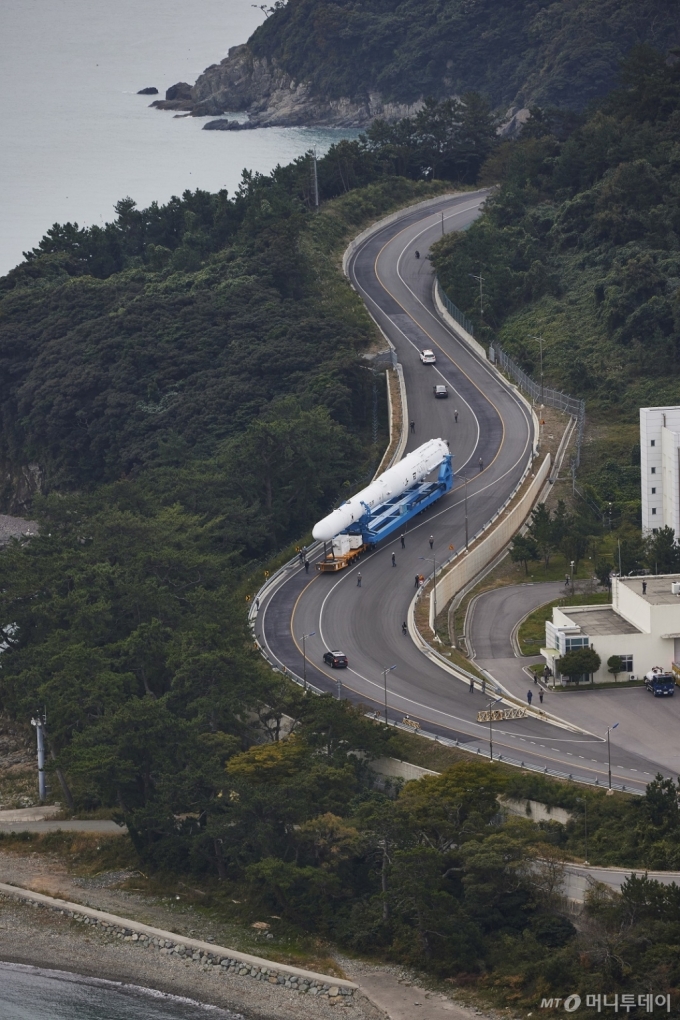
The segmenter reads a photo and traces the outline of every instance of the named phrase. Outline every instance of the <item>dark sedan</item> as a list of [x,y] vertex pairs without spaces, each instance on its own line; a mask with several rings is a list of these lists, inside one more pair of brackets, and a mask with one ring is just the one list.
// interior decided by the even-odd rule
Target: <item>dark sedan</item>
[[334,650],[332,651],[328,651],[323,655],[324,662],[334,668],[346,668],[348,665],[348,660],[346,655],[342,652],[338,650]]

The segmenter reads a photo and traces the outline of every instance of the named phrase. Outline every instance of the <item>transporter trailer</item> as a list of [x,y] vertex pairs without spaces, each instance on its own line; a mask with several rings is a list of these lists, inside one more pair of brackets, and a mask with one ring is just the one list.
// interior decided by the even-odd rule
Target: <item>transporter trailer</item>
[[374,549],[379,542],[403,531],[412,520],[451,490],[454,478],[450,454],[446,452],[441,461],[436,482],[418,481],[370,509],[363,503],[365,514],[329,541],[324,541],[324,557],[315,565],[320,572],[334,572],[344,569],[363,554]]

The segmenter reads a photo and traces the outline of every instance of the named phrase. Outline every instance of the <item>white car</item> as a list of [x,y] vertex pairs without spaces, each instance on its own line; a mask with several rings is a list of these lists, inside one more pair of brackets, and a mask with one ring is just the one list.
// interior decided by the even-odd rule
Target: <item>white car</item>
[[423,349],[420,353],[420,359],[423,364],[432,364],[436,363],[436,357],[433,351],[429,349]]

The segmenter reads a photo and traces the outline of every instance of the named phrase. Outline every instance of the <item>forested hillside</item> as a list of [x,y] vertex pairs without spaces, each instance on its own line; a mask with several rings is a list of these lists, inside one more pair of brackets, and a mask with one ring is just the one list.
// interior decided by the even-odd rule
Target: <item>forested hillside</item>
[[[621,86],[590,116],[574,126],[553,115],[536,115],[518,142],[501,144],[483,171],[487,181],[504,181],[485,214],[465,235],[451,235],[438,244],[433,257],[443,284],[475,322],[477,335],[488,343],[497,338],[535,377],[539,371],[539,345],[532,337],[544,337],[543,358],[546,383],[586,398],[588,416],[600,439],[588,448],[581,478],[592,483],[591,497],[618,522],[623,520],[639,528],[639,472],[638,407],[677,403],[680,372],[680,158],[680,62],[667,63],[660,53],[639,47],[625,65]],[[624,571],[642,565],[639,535]],[[484,276],[484,316],[480,316],[479,289],[468,273]]]
[[427,96],[439,99],[477,90],[495,106],[557,106],[580,110],[592,99],[604,96],[615,84],[620,60],[636,44],[647,42],[664,49],[680,40],[675,0],[508,0],[291,0],[274,3],[271,14],[248,41],[253,54],[272,58],[296,80],[310,81],[315,92],[326,97],[360,99],[375,90],[387,101],[410,103]]

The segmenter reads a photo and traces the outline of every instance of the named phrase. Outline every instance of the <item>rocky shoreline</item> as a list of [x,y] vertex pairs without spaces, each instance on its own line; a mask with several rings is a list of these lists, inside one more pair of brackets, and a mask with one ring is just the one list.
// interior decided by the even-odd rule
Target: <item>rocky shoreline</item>
[[296,990],[240,973],[205,959],[186,958],[168,948],[132,940],[134,932],[126,935],[113,929],[76,919],[52,910],[43,909],[5,897],[0,900],[0,961],[59,969],[72,973],[135,984],[175,995],[189,996],[198,1001],[225,1008],[257,1020],[326,1020],[341,1013],[359,1020],[381,1020],[382,1014],[362,996],[326,996]]
[[385,102],[378,92],[370,93],[362,102],[347,98],[329,99],[314,94],[309,83],[296,81],[272,60],[254,56],[246,43],[231,48],[224,60],[207,68],[192,86],[185,82],[179,82],[168,89],[164,99],[154,101],[151,106],[160,110],[169,110],[197,117],[220,117],[227,113],[248,113],[248,121],[214,121],[205,127],[210,130],[245,130],[258,127],[281,126],[314,126],[356,128],[365,127],[377,118],[394,120],[413,115],[422,107],[422,100],[410,105]]

